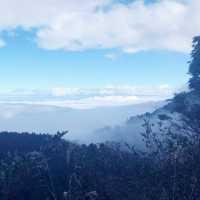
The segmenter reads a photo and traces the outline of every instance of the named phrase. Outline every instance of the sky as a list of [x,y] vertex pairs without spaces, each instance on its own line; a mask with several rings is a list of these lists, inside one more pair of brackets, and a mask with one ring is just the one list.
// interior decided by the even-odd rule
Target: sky
[[192,46],[192,38],[200,33],[200,0],[194,0],[112,0],[16,0],[0,1],[0,103],[30,103],[61,106],[77,108],[87,108],[101,106],[123,105],[162,100],[170,97],[176,92],[186,87],[186,83],[189,77],[187,74]]

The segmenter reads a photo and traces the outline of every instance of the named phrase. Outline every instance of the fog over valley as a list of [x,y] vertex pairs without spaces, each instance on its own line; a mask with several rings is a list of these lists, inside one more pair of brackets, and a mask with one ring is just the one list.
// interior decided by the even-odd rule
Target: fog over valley
[[[82,142],[87,142],[96,140],[100,140],[91,133],[94,132],[98,129],[120,125],[124,123],[129,117],[133,116],[147,112],[151,112],[165,103],[163,102],[150,102],[148,103],[144,103],[132,105],[122,106],[116,106],[102,107],[86,109],[77,109],[62,107],[40,105],[18,104],[0,104],[0,130],[3,131],[33,132],[40,133],[48,133],[53,134],[60,130],[68,130],[70,134],[66,135],[67,139],[76,140]],[[103,136],[102,134],[101,141],[105,140],[104,139]]]

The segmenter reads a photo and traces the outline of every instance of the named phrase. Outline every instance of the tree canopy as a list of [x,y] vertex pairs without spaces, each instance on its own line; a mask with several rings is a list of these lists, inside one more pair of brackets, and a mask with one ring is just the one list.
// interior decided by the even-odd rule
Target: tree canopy
[[200,36],[196,36],[198,37],[194,37],[193,42],[193,49],[191,55],[192,60],[191,60],[189,68],[189,74],[192,75],[191,79],[189,81],[189,87],[194,90],[199,91],[200,91]]

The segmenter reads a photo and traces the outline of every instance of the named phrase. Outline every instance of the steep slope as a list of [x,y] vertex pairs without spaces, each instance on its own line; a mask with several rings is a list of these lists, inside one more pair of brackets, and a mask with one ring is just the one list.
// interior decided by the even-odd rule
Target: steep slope
[[193,117],[196,120],[198,120],[198,116],[200,104],[200,94],[194,90],[189,92],[185,92],[175,95],[173,99],[167,101],[165,105],[161,107],[150,113],[147,113],[140,115],[130,117],[125,123],[119,126],[111,127],[105,127],[95,132],[96,138],[97,136],[100,141],[102,137],[107,140],[113,140],[119,142],[124,142],[140,146],[143,145],[143,142],[141,134],[145,132],[147,127],[146,126],[150,126],[152,132],[158,135],[165,135],[169,130],[178,131],[184,131],[181,129],[187,129],[188,132],[191,124],[196,125],[191,121]]

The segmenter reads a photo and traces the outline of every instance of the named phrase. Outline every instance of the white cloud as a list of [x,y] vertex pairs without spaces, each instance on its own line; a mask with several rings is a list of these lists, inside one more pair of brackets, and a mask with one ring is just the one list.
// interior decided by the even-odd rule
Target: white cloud
[[62,48],[68,50],[81,50],[95,48],[120,48],[127,52],[135,52],[141,50],[152,49],[170,49],[180,51],[187,51],[190,47],[191,43],[190,41],[192,36],[190,33],[188,38],[185,32],[190,32],[185,27],[182,31],[181,29],[183,25],[187,25],[184,18],[191,5],[186,5],[173,1],[167,1],[163,0],[149,6],[145,5],[142,1],[137,1],[130,4],[115,4],[107,11],[75,12],[60,15],[51,25],[43,29],[38,32],[38,42],[42,47],[50,49],[57,49]]
[[[56,100],[36,101],[25,101],[21,102],[17,101],[12,102],[11,104],[36,105],[52,106],[69,108],[80,109],[90,109],[100,107],[106,107],[121,106],[139,104],[149,102],[165,100],[163,98],[159,97],[148,97],[128,96],[95,96],[93,97],[84,98],[80,99],[62,100]],[[1,114],[6,118],[13,117],[9,114],[14,114],[7,111]],[[6,102],[2,102],[0,103],[4,103]]]
[[75,1],[67,0],[33,0],[35,1],[29,0],[0,0],[0,11],[1,15],[0,22],[0,27],[5,28],[14,28],[20,26],[27,29],[37,27],[49,26],[55,19],[64,13],[79,12],[89,12],[93,10],[99,6],[103,6],[108,0],[73,0]]
[[12,106],[8,104],[7,105],[1,106],[0,107],[0,118],[6,119],[10,119],[12,118],[21,112],[25,110],[25,107],[21,105],[16,106]]
[[[187,1],[179,0],[161,0],[147,5],[141,0],[132,1],[132,3],[127,4],[123,4],[116,1],[108,0],[41,0],[0,0],[0,11],[1,15],[0,22],[0,31],[7,30],[13,31],[16,27],[20,27],[26,30],[33,28],[37,29],[36,38],[39,46],[46,49],[64,49],[67,51],[78,51],[82,50],[103,48],[108,49],[118,48],[128,53],[132,53],[143,50],[156,49],[164,49],[182,52],[188,52],[191,47],[191,41],[193,36],[200,34],[200,11],[200,0],[194,0]],[[0,39],[0,47],[4,44]]]
[[[53,106],[70,108],[79,109],[89,109],[99,107],[119,106],[126,105],[130,105],[138,103],[141,103],[139,98],[135,96],[95,96],[93,97],[84,98],[80,99],[64,100],[58,100],[40,101],[36,101],[34,102],[26,101],[22,103],[27,104],[42,105],[49,106]],[[14,103],[18,103],[20,102],[16,102]]]
[[[44,90],[29,90],[31,91],[24,90],[20,90],[8,91],[0,94],[0,103],[13,104],[32,104],[52,106],[65,107],[84,109],[99,107],[112,106],[120,106],[124,105],[137,104],[152,101],[160,101],[172,97],[176,90],[177,89],[165,84],[161,85],[155,86],[145,86],[123,85],[118,85],[120,86],[112,85],[100,88],[86,88],[60,87],[56,87],[52,89]],[[8,105],[8,109],[1,111],[5,118],[10,116],[9,107]]]
[[4,41],[0,39],[0,48],[5,46],[6,45]]
[[105,58],[112,60],[116,60],[118,56],[117,54],[113,53],[109,53],[105,55]]
[[63,87],[57,87],[52,89],[52,94],[53,96],[62,97],[68,95],[72,95],[79,94],[79,88],[71,88],[67,87],[69,88]]
[[170,96],[174,93],[176,89],[167,84],[161,84],[163,85],[153,86],[143,86],[125,85],[118,85],[120,86],[113,85],[107,86],[101,89],[99,89],[99,94],[102,95],[116,95],[118,94],[123,95],[127,95],[146,96],[159,96],[160,98],[164,98],[168,96]]

